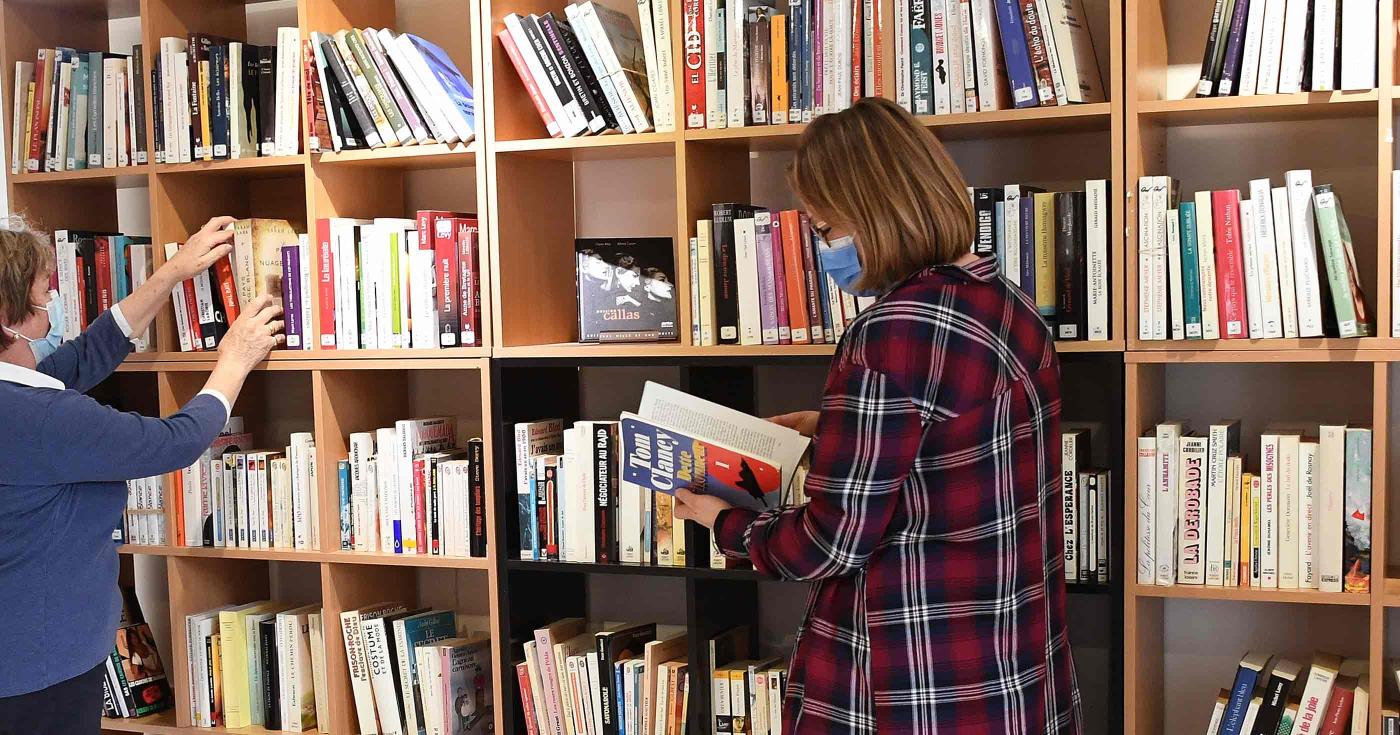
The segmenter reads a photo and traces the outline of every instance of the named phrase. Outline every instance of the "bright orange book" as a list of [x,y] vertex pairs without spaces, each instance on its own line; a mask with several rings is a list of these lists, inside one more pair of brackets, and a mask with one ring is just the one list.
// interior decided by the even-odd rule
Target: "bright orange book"
[[807,344],[811,342],[807,291],[805,287],[805,270],[801,247],[801,234],[798,212],[793,210],[779,212],[781,225],[782,249],[787,296],[788,314],[793,344]]

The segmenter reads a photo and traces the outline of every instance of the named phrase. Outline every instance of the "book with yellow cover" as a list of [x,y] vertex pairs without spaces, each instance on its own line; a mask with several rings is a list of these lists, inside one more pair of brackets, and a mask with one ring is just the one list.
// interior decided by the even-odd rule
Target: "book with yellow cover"
[[225,727],[248,727],[252,724],[249,679],[248,644],[245,620],[249,614],[260,613],[274,604],[269,601],[257,601],[219,612],[218,621],[220,641],[218,662],[223,686],[223,702]]

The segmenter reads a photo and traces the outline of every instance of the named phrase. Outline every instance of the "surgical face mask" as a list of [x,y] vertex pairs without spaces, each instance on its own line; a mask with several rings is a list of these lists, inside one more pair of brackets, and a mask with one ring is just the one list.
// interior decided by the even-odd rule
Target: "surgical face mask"
[[853,295],[865,297],[880,295],[881,291],[877,289],[860,289],[855,286],[862,276],[862,268],[853,236],[847,235],[824,243],[825,247],[819,248],[819,255],[823,271],[832,277],[833,281],[840,290]]
[[43,337],[38,339],[31,338],[15,330],[5,327],[4,329],[13,336],[27,341],[36,360],[36,365],[42,362],[57,351],[63,340],[64,328],[64,316],[62,308],[62,301],[54,291],[50,291],[50,304],[42,306],[36,305],[35,308],[45,311],[48,315],[50,326],[49,332]]

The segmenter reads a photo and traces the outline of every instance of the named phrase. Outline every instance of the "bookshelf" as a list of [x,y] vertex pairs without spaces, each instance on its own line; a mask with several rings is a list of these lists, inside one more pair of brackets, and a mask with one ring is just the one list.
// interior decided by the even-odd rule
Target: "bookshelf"
[[[142,598],[177,693],[190,675],[182,651],[184,615],[223,604],[268,597],[321,604],[328,621],[344,610],[391,598],[455,610],[494,636],[496,732],[522,733],[510,644],[536,626],[569,615],[690,625],[690,664],[702,672],[708,636],[758,615],[763,653],[777,652],[800,618],[803,586],[763,580],[753,571],[703,569],[704,534],[692,528],[690,568],[521,562],[516,556],[511,422],[551,416],[601,418],[635,406],[644,379],[657,379],[745,410],[773,413],[815,406],[834,346],[701,347],[690,344],[689,301],[680,298],[680,341],[661,345],[582,345],[574,343],[573,237],[625,234],[671,237],[681,263],[693,224],[714,202],[733,200],[788,207],[797,205],[782,176],[803,125],[550,139],[495,37],[505,13],[558,11],[564,0],[289,0],[211,3],[195,0],[3,0],[0,21],[5,69],[56,43],[122,52],[134,41],[154,50],[160,38],[200,31],[265,43],[269,27],[294,24],[306,33],[372,25],[417,33],[443,46],[472,78],[478,107],[476,140],[470,143],[9,176],[6,187],[12,212],[25,212],[38,227],[150,232],[155,242],[181,241],[213,215],[284,217],[300,228],[323,217],[405,216],[422,207],[476,211],[483,227],[483,347],[440,350],[278,351],[258,367],[236,407],[259,444],[276,445],[296,430],[313,432],[321,468],[344,456],[346,435],[414,415],[456,415],[460,436],[481,436],[486,444],[490,541],[486,560],[341,552],[333,526],[338,502],[333,473],[321,472],[317,513],[323,530],[321,548],[308,551],[122,546],[122,575],[160,593]],[[1132,333],[1124,227],[1133,222],[1127,200],[1124,6],[1115,0],[1086,0],[1109,103],[928,117],[920,120],[944,139],[972,185],[1030,184],[1077,189],[1087,177],[1111,180],[1112,340],[1062,343],[1066,419],[1097,424],[1093,462],[1115,471],[1114,514],[1122,507],[1125,357]],[[1124,725],[1123,679],[1125,594],[1122,556],[1114,553],[1112,586],[1071,586],[1070,615],[1077,649],[1089,732],[1118,732]],[[199,389],[216,355],[178,352],[174,318],[168,308],[155,324],[156,353],[133,355],[98,393],[109,404],[154,415],[172,412]],[[354,712],[339,626],[325,630],[331,733],[354,732]],[[146,734],[265,731],[192,728],[188,702],[178,695],[176,709],[141,719],[104,721],[104,731]],[[691,732],[708,732],[709,687],[693,687]],[[1374,115],[1392,99],[1389,89],[1364,101],[1335,101],[1352,116]],[[677,64],[681,58],[680,3],[669,3]],[[1316,108],[1312,100],[1294,101],[1268,113],[1288,116]],[[1114,549],[1123,548],[1123,524],[1115,519]],[[683,295],[690,284],[683,268],[676,285]],[[886,29],[893,27],[893,5],[886,2]],[[1163,115],[1212,114],[1183,108]]]
[[[1316,180],[1335,183],[1357,225],[1353,228],[1359,272],[1377,327],[1376,337],[1347,340],[1329,338],[1213,341],[1142,341],[1137,338],[1136,267],[1127,264],[1128,313],[1124,400],[1128,498],[1136,497],[1135,438],[1164,418],[1195,420],[1196,424],[1227,416],[1243,419],[1242,448],[1257,455],[1259,430],[1268,422],[1314,423],[1344,421],[1373,428],[1372,481],[1373,565],[1371,594],[1185,586],[1153,587],[1127,580],[1125,599],[1124,680],[1125,732],[1145,734],[1195,730],[1207,723],[1215,690],[1229,684],[1244,650],[1268,650],[1304,662],[1318,649],[1369,660],[1371,732],[1379,732],[1385,659],[1396,655],[1389,608],[1400,602],[1390,540],[1400,529],[1388,512],[1388,466],[1397,460],[1387,428],[1394,414],[1395,337],[1392,333],[1390,171],[1396,166],[1392,127],[1397,117],[1395,20],[1400,3],[1379,2],[1378,90],[1199,99],[1192,97],[1213,4],[1208,0],[1125,0],[1125,182],[1146,174],[1178,177],[1182,193],[1247,185],[1248,179],[1269,177],[1279,182],[1287,169],[1313,168]],[[1127,253],[1137,253],[1137,198],[1130,196],[1126,206]],[[1136,514],[1125,517],[1125,568],[1135,568]]]

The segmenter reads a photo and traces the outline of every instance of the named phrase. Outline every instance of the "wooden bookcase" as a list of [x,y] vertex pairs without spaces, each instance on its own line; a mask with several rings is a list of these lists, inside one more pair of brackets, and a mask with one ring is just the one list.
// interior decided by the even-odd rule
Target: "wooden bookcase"
[[[1391,170],[1396,166],[1392,130],[1397,110],[1395,22],[1398,7],[1393,0],[1379,0],[1378,89],[1368,91],[1199,99],[1192,97],[1213,4],[1210,0],[1125,0],[1125,157],[1128,306],[1125,363],[1125,446],[1128,498],[1136,498],[1136,439],[1164,419],[1191,420],[1198,428],[1218,418],[1241,418],[1247,471],[1256,468],[1261,428],[1272,422],[1294,425],[1342,422],[1373,427],[1372,580],[1370,595],[1189,586],[1157,587],[1136,584],[1136,514],[1130,510],[1124,519],[1126,584],[1124,654],[1126,732],[1143,734],[1198,731],[1208,722],[1216,690],[1231,685],[1239,657],[1252,648],[1308,662],[1315,649],[1369,660],[1370,732],[1380,732],[1381,693],[1392,696],[1383,661],[1395,655],[1396,643],[1386,635],[1392,607],[1400,605],[1389,541],[1400,529],[1388,514],[1388,466],[1397,459],[1387,428],[1395,410],[1390,386],[1400,374],[1392,365],[1400,356],[1391,329]],[[1315,183],[1334,183],[1352,227],[1358,265],[1376,333],[1365,339],[1289,339],[1210,341],[1142,341],[1137,338],[1136,203],[1132,187],[1140,175],[1170,175],[1180,180],[1183,201],[1197,190],[1246,187],[1250,179],[1268,177],[1281,184],[1286,169],[1312,168]]]
[[[123,546],[123,576],[169,594],[142,599],[178,693],[188,681],[183,649],[184,615],[223,604],[271,597],[324,605],[331,733],[355,732],[354,712],[337,613],[389,598],[454,609],[494,636],[496,732],[524,733],[512,664],[522,637],[539,624],[570,615],[689,625],[691,671],[706,674],[692,690],[690,733],[710,731],[705,639],[732,624],[761,618],[759,649],[770,654],[797,625],[803,588],[745,571],[709,570],[703,531],[690,530],[691,567],[601,566],[518,560],[510,424],[543,417],[602,418],[634,406],[644,379],[659,379],[744,410],[775,412],[814,406],[833,346],[701,347],[690,344],[689,279],[683,265],[677,275],[681,338],[663,345],[578,345],[575,340],[572,240],[578,236],[653,235],[674,238],[678,264],[686,263],[686,240],[714,202],[736,200],[790,208],[798,204],[782,177],[803,125],[550,139],[495,37],[507,13],[561,11],[564,0],[284,0],[271,3],[194,0],[2,0],[3,69],[57,44],[111,51],[110,24],[136,22],[149,59],[160,38],[201,31],[268,44],[262,10],[275,5],[277,25],[298,25],[303,33],[373,26],[419,33],[444,47],[475,84],[478,136],[470,145],[434,146],[8,176],[9,206],[39,227],[150,232],[156,244],[183,240],[213,215],[285,217],[301,228],[324,216],[407,216],[420,207],[476,211],[483,231],[483,346],[445,350],[279,351],[257,369],[235,408],[260,445],[277,446],[293,431],[313,431],[322,469],[345,457],[347,435],[415,415],[455,414],[460,436],[482,436],[487,448],[491,539],[486,560],[340,552],[337,533],[338,501],[333,472],[320,472],[321,549],[305,551]],[[1062,343],[1066,419],[1095,426],[1094,462],[1115,471],[1114,516],[1121,518],[1124,478],[1124,360],[1132,331],[1126,229],[1131,223],[1124,74],[1124,6],[1117,0],[1086,0],[1109,103],[923,118],[944,141],[974,186],[1020,183],[1079,189],[1086,178],[1111,180],[1112,340]],[[1123,668],[1124,614],[1124,527],[1115,519],[1112,586],[1073,586],[1069,604],[1090,733],[1119,732],[1124,725]],[[135,355],[97,393],[110,404],[151,414],[173,412],[201,388],[215,355],[178,352],[173,315],[168,308],[155,325],[157,352]],[[104,721],[109,732],[191,733],[189,704],[177,693],[175,710],[141,719]],[[676,78],[680,80],[680,3],[670,3]],[[885,2],[886,59],[892,59],[893,3]],[[636,18],[630,1],[605,0]]]

